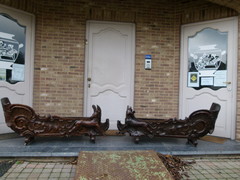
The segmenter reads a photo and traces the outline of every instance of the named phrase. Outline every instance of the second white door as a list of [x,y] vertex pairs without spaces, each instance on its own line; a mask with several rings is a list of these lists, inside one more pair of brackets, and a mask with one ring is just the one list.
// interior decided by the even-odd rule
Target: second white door
[[102,119],[104,122],[107,117],[110,121],[110,129],[117,129],[117,120],[124,121],[126,108],[128,105],[133,106],[134,79],[135,49],[135,28],[134,24],[130,23],[104,22],[98,21],[89,21],[87,24],[86,51],[85,88],[85,115],[89,117],[92,113],[92,105],[99,105],[102,110]]
[[[23,104],[27,105],[32,106],[33,90],[33,81],[34,47],[34,31],[35,33],[34,22],[35,20],[33,15],[27,13],[3,6],[0,6],[0,24],[1,22],[0,31],[0,99],[8,97],[11,103]],[[0,134],[9,133],[13,131],[6,125],[4,114],[2,107],[0,107]]]
[[187,116],[192,112],[198,109],[208,109],[213,102],[219,103],[222,106],[217,120],[213,134],[215,136],[230,138],[234,139],[235,132],[236,104],[236,79],[237,75],[236,71],[237,63],[237,18],[230,18],[185,25],[182,28],[181,66],[180,91],[180,108],[179,106],[180,117],[183,118]]

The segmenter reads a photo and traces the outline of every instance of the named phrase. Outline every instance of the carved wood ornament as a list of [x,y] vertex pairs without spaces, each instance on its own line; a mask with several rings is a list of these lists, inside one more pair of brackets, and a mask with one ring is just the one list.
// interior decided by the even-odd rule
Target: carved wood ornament
[[[101,107],[93,105],[93,113],[91,117],[63,117],[47,115],[49,116],[41,116],[35,113],[35,112],[31,107],[20,104],[11,104],[8,98],[2,98],[1,101],[4,112],[6,124],[14,131],[21,136],[25,137],[25,143],[26,145],[32,142],[35,137],[52,136],[66,137],[86,135],[90,136],[91,141],[95,142],[95,137],[99,135],[104,135],[105,131],[107,131],[109,127],[109,118],[103,123],[101,123]],[[117,126],[120,133],[128,133],[135,138],[135,142],[138,143],[141,136],[156,137],[154,136],[169,137],[188,138],[187,142],[197,146],[197,140],[202,137],[214,131],[215,123],[221,108],[219,104],[213,103],[209,110],[199,110],[195,111],[188,117],[183,120],[174,118],[168,119],[158,119],[136,118],[134,114],[135,112],[129,105],[126,112],[125,125],[118,121]]]
[[135,110],[134,112],[131,107],[127,107],[125,122],[123,125],[120,121],[117,122],[117,126],[120,133],[128,133],[135,138],[135,142],[138,143],[140,136],[147,136],[152,137],[156,136],[167,137],[172,137],[187,138],[188,140],[187,142],[197,146],[197,139],[206,135],[209,133],[211,134],[214,130],[215,124],[218,114],[220,110],[220,104],[213,103],[210,110],[199,110],[195,111],[188,117],[183,120],[174,118],[170,119],[158,119],[136,118],[134,114]]
[[90,136],[91,141],[95,142],[95,136],[104,135],[104,133],[109,127],[109,120],[107,119],[105,123],[101,123],[101,107],[93,105],[93,113],[91,117],[68,117],[50,116],[52,115],[45,116],[41,116],[35,113],[35,111],[30,107],[25,105],[19,104],[11,104],[8,98],[2,98],[1,101],[4,112],[6,124],[14,131],[21,136],[25,137],[25,145],[26,145],[33,141],[36,136],[42,137],[45,136],[54,136],[65,137],[86,135]]

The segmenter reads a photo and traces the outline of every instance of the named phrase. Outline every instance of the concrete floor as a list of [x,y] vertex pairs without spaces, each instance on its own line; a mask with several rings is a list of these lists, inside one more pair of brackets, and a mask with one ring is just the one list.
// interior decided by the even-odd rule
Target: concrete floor
[[[184,177],[183,179],[193,180],[198,179],[198,180],[229,179],[240,179],[240,142],[229,140],[227,140],[223,143],[216,143],[207,141],[199,140],[197,147],[186,143],[186,139],[168,138],[141,138],[139,144],[135,144],[132,137],[126,136],[104,136],[96,138],[96,143],[89,142],[89,137],[52,138],[47,137],[43,138],[38,138],[31,144],[27,146],[24,145],[24,138],[14,134],[10,135],[0,135],[0,160],[12,158],[16,159],[17,161],[0,179],[13,180],[17,179],[21,180],[25,179],[34,180],[32,179],[44,180],[49,180],[74,179],[76,169],[76,165],[65,161],[66,159],[73,160],[77,157],[80,151],[125,150],[154,150],[160,153],[181,156],[184,160],[195,161],[197,162],[193,164],[187,170],[189,177]],[[61,163],[61,158],[65,160]]]
[[129,136],[102,136],[96,137],[96,143],[89,142],[89,137],[84,136],[80,137],[60,138],[46,137],[38,138],[31,144],[27,146],[24,145],[24,138],[16,135],[11,137],[0,138],[0,157],[57,157],[77,157],[80,151],[86,151],[123,150],[153,150],[162,154],[181,155],[217,155],[236,154],[240,154],[240,142],[230,140],[226,140],[223,144],[199,140],[198,141],[197,148],[190,144],[186,144],[186,139],[174,138],[152,138],[145,137],[141,138],[139,144],[135,144],[133,138]]

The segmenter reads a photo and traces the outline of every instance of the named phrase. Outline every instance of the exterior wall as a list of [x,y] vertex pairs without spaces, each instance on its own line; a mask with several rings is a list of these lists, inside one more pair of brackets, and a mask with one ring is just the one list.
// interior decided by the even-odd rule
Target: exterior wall
[[[190,23],[239,15],[236,12],[228,8],[214,4],[201,0],[176,0],[171,3],[167,0],[124,0],[120,1],[114,0],[70,0],[66,1],[62,0],[0,0],[0,4],[2,4],[26,11],[35,14],[36,20],[36,37],[34,79],[34,108],[38,113],[45,114],[55,114],[63,116],[83,116],[84,79],[85,51],[85,43],[86,21],[91,20],[131,22],[136,24],[135,96],[134,107],[137,113],[136,116],[166,118],[178,116],[178,106],[180,54],[180,29],[182,24]],[[144,70],[144,55],[151,54],[153,62],[153,67],[151,71]],[[240,140],[240,121],[239,119],[237,131],[237,136]],[[238,94],[238,102],[240,102],[240,97]],[[238,111],[238,120],[239,116],[240,109]]]

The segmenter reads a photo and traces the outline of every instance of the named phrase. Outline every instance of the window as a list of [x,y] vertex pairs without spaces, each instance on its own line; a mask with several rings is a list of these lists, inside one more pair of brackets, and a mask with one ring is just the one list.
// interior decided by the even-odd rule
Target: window
[[0,14],[0,25],[1,23],[0,30],[0,81],[6,81],[12,84],[14,84],[21,81],[24,81],[24,77],[25,55],[25,51],[26,31],[26,27],[18,23],[17,21],[6,14]]
[[227,46],[228,32],[221,32],[215,29],[210,28],[206,28],[201,31],[197,33],[193,36],[188,38],[188,87],[192,87],[196,89],[200,89],[206,87],[216,90],[221,88],[225,88],[227,86],[226,82],[227,76]]

